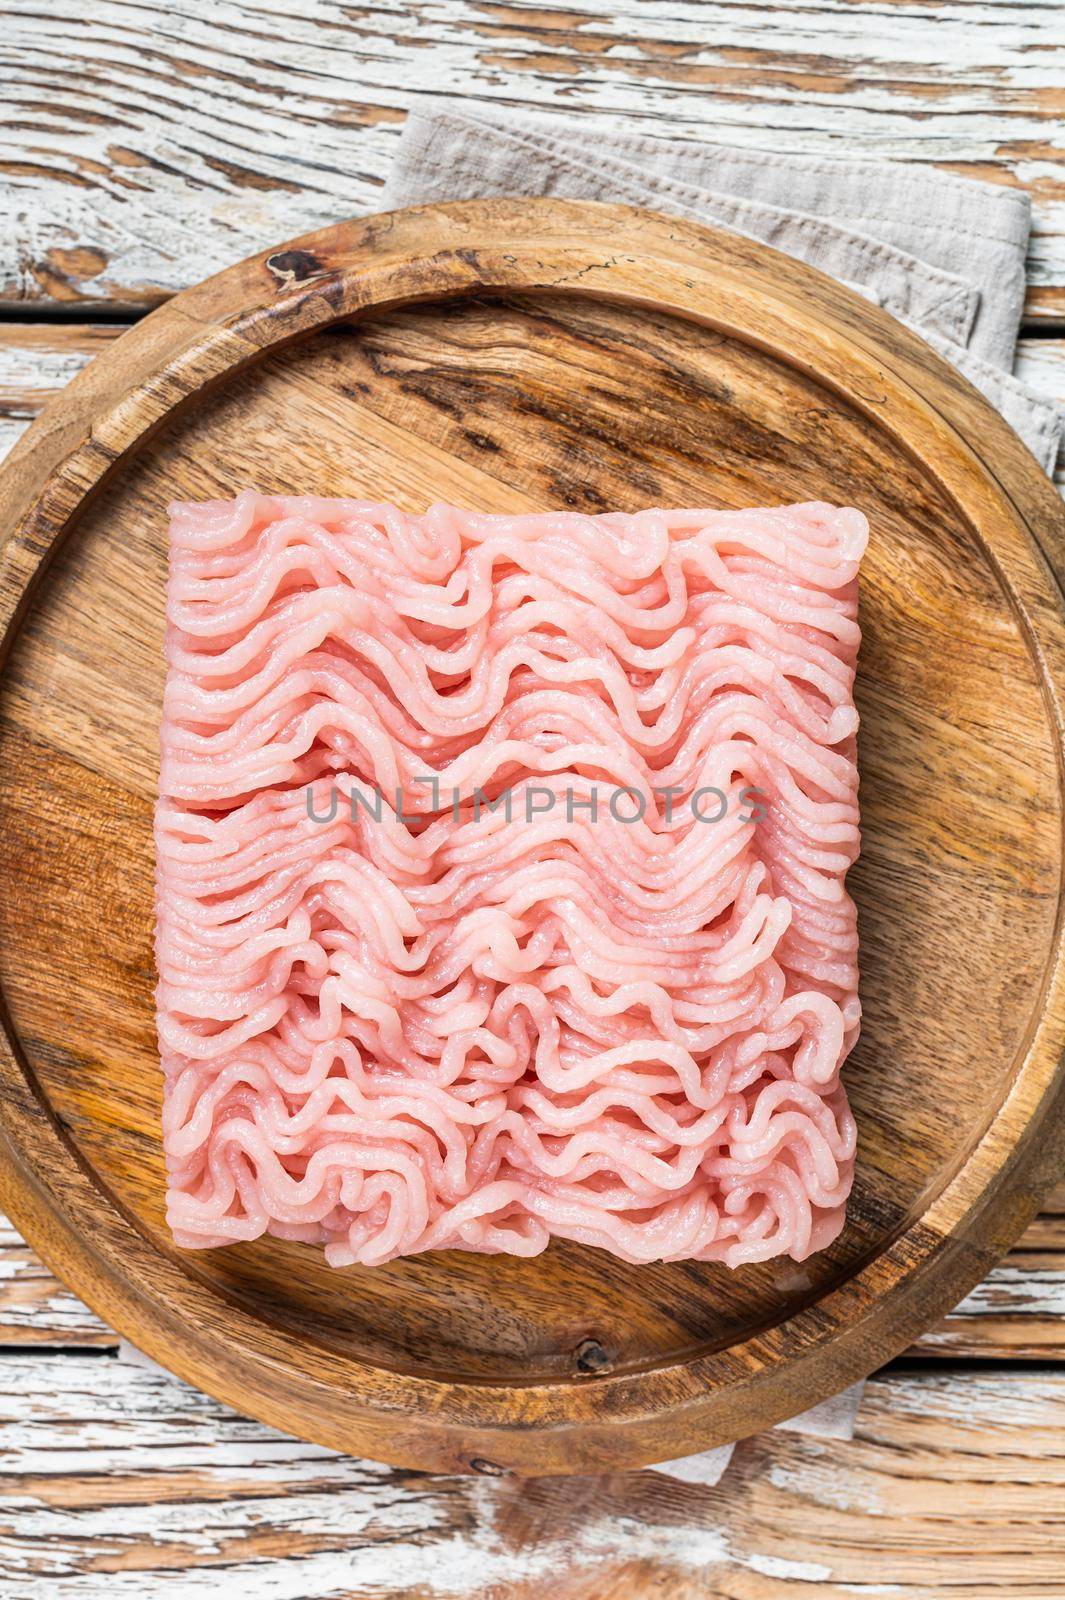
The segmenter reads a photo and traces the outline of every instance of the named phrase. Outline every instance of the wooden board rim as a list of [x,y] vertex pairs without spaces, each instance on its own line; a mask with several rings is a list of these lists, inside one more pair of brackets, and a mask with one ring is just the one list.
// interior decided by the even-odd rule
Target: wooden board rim
[[[1061,794],[1065,651],[1061,598],[1064,511],[1039,468],[991,407],[919,340],[831,280],[756,243],[631,208],[553,201],[464,202],[395,213],[336,226],[251,259],[178,296],[114,343],[43,414],[5,468],[0,529],[0,625],[6,655],[34,586],[77,512],[117,465],[178,408],[273,346],[365,310],[487,289],[559,289],[670,310],[783,354],[907,443],[917,422],[950,497],[995,553],[999,577],[1031,643],[1056,735]],[[729,1351],[735,1372],[715,1389],[710,1356],[642,1372],[513,1387],[449,1381],[352,1362],[349,1374],[311,1372],[290,1339],[172,1270],[100,1191],[35,1092],[8,1027],[0,1063],[0,1199],[49,1264],[90,1304],[155,1359],[242,1410],[323,1443],[407,1465],[469,1471],[474,1461],[528,1473],[642,1465],[761,1428],[841,1388],[896,1353],[978,1281],[1024,1225],[1058,1172],[1063,1146],[1065,996],[1061,886],[1040,1016],[997,1116],[925,1213],[831,1296],[782,1324],[792,1344],[786,1360],[760,1335]]]

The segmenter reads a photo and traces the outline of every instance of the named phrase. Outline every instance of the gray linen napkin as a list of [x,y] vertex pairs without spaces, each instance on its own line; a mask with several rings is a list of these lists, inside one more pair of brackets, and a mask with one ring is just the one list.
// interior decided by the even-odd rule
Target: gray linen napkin
[[[384,193],[384,209],[452,199],[530,194],[630,203],[710,223],[765,242],[832,275],[909,325],[981,390],[1023,439],[1048,474],[1054,469],[1065,428],[1065,412],[1011,375],[1025,292],[1025,257],[1030,225],[1030,201],[1024,192],[898,164],[818,159],[627,134],[598,126],[592,121],[488,106],[459,110],[444,100],[423,100],[408,116]],[[851,1438],[864,1385],[858,1384],[779,1427],[824,1438]],[[726,1446],[660,1464],[651,1469],[689,1483],[716,1485],[736,1446]]]
[[383,195],[386,208],[460,198],[529,194],[632,203],[710,223],[759,239],[832,275],[908,324],[964,373],[1016,430],[1048,473],[1053,471],[1065,428],[1065,412],[1011,375],[1025,291],[1025,256],[1030,224],[1030,201],[1024,192],[900,164],[807,158],[614,132],[590,121],[481,105],[473,112],[430,99],[409,114]]

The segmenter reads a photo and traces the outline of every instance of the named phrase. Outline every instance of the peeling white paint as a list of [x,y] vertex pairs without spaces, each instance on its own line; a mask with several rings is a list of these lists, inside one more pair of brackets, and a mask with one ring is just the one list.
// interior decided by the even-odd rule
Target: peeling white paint
[[[587,1479],[554,1490],[497,1479],[418,1476],[299,1443],[234,1413],[161,1373],[107,1356],[0,1357],[0,1594],[17,1574],[26,1600],[73,1600],[107,1594],[118,1600],[197,1600],[214,1595],[252,1600],[336,1600],[415,1592],[429,1600],[464,1600],[530,1583],[552,1597],[590,1573],[605,1575],[623,1565],[656,1592],[739,1593],[757,1600],[782,1600],[787,1586],[831,1584],[833,1593],[896,1594],[926,1600],[934,1590],[925,1580],[963,1539],[966,1515],[987,1516],[970,1498],[991,1462],[1007,1458],[1013,1484],[1046,1482],[1041,1494],[1000,1507],[1006,1547],[1018,1549],[1050,1515],[1056,1466],[1052,1447],[1065,1421],[1065,1373],[887,1373],[870,1383],[859,1441],[815,1440],[778,1431],[758,1443],[766,1474],[760,1484],[744,1472],[711,1490],[644,1475],[617,1478],[592,1493]],[[908,1561],[922,1582],[851,1582],[888,1517],[896,1539],[904,1522]],[[816,1540],[789,1547],[787,1528],[809,1523],[819,1504],[839,1511],[824,1558]],[[927,1496],[928,1530],[912,1514],[914,1495]]]
[[[74,1356],[4,1361],[0,1403],[0,1457],[7,1475],[38,1476],[51,1486],[65,1474],[128,1481],[132,1473],[197,1472],[204,1498],[171,1501],[150,1493],[97,1507],[52,1505],[40,1495],[8,1492],[0,1506],[0,1593],[5,1572],[38,1573],[40,1600],[89,1595],[192,1597],[210,1593],[210,1563],[225,1560],[226,1582],[255,1600],[318,1600],[386,1585],[390,1593],[411,1586],[434,1596],[468,1595],[485,1586],[514,1584],[620,1560],[654,1562],[674,1570],[698,1571],[736,1559],[720,1526],[652,1524],[630,1516],[605,1514],[581,1527],[579,1544],[559,1536],[516,1551],[505,1546],[498,1527],[499,1510],[515,1491],[508,1480],[423,1478],[300,1444],[236,1416],[185,1386],[138,1366]],[[240,1549],[264,1530],[312,1545],[310,1551],[256,1565],[252,1548],[244,1565]],[[136,1549],[136,1571],[86,1571],[86,1564],[122,1567]],[[229,1477],[242,1488],[226,1500],[213,1497]],[[145,1572],[144,1551],[158,1552],[158,1568]],[[165,1443],[166,1433],[175,1432],[182,1443]],[[342,1549],[313,1549],[322,1543],[343,1545]],[[259,1493],[265,1479],[276,1492]],[[199,1414],[191,1428],[186,1412]]]
[[0,1216],[0,1343],[7,1329],[9,1338],[26,1333],[54,1335],[54,1342],[97,1342],[107,1331],[102,1323],[67,1289],[56,1280],[26,1246],[6,1218]]
[[881,1485],[872,1476],[850,1472],[842,1467],[837,1452],[822,1452],[820,1459],[812,1459],[807,1452],[798,1457],[771,1461],[767,1474],[769,1482],[785,1494],[800,1497],[813,1505],[827,1507],[845,1512],[876,1516],[888,1514]]
[[[0,462],[46,402],[60,391],[88,362],[100,346],[90,332],[81,331],[81,348],[72,343],[70,335],[53,343],[54,334],[43,330],[30,341],[25,328],[0,326]],[[0,1216],[0,1282],[5,1269],[4,1254],[17,1246],[18,1236],[4,1217]]]
[[1014,1317],[1051,1318],[1065,1318],[1065,1266],[1017,1267],[1006,1262],[994,1268],[985,1280],[958,1305],[952,1314],[954,1318]]
[[832,1578],[832,1568],[819,1563],[797,1561],[768,1555],[752,1555],[747,1562],[751,1569],[765,1576],[783,1579],[790,1579],[807,1582],[821,1582]]
[[877,1390],[882,1405],[901,1408],[901,1412],[920,1419],[936,1419],[941,1425],[980,1431],[992,1416],[996,1427],[1022,1430],[1061,1427],[1060,1409],[1065,1391],[1065,1371],[1047,1374],[1037,1368],[1030,1372],[953,1371],[949,1369],[922,1374],[919,1383],[907,1382],[901,1374],[884,1373]]
[[1065,340],[1044,338],[1040,339],[1022,339],[1018,345],[1015,371],[1017,376],[1039,392],[1061,404],[1065,404]]

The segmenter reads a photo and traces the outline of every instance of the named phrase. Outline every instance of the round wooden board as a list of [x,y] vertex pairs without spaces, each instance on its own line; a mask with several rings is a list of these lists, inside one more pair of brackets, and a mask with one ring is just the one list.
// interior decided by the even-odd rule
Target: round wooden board
[[[696,1451],[764,1427],[827,1396],[898,1352],[976,1282],[1022,1227],[1060,1167],[1063,1140],[1062,805],[1062,505],[1024,448],[976,393],[899,325],[821,276],[751,242],[622,207],[496,200],[425,209],[344,224],[233,268],[155,311],[84,372],[31,430],[3,476],[0,617],[5,652],[0,691],[0,977],[8,1035],[0,1063],[1,1201],[55,1271],[141,1350],[241,1410],[327,1445],[422,1469],[557,1473],[629,1467]],[[151,821],[161,689],[167,500],[232,494],[244,488],[387,498],[415,510],[440,497],[485,510],[759,504],[822,497],[863,507],[874,530],[863,578],[860,699],[864,853],[851,879],[861,912],[864,1034],[845,1076],[861,1133],[857,1180],[844,1235],[818,1258],[738,1270],[693,1263],[631,1268],[596,1250],[557,1243],[535,1261],[446,1253],[332,1273],[315,1249],[271,1241],[204,1252],[178,1252],[165,1231],[153,1001]]]

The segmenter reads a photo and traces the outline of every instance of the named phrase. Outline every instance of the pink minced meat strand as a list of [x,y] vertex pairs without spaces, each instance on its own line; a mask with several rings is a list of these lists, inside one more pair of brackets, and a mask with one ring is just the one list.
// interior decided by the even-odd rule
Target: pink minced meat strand
[[838,1235],[853,1174],[856,1133],[839,1074],[859,1030],[856,915],[844,879],[859,850],[856,749],[857,570],[869,533],[861,513],[820,504],[753,510],[487,516],[438,505],[417,518],[385,504],[242,494],[235,502],[173,505],[160,795],[156,818],[158,1006],[171,1229],[180,1246],[211,1246],[268,1235],[320,1244],[335,1267],[445,1248],[536,1255],[554,1235],[601,1247],[632,1263],[690,1258],[739,1265],[781,1255],[803,1260]]

